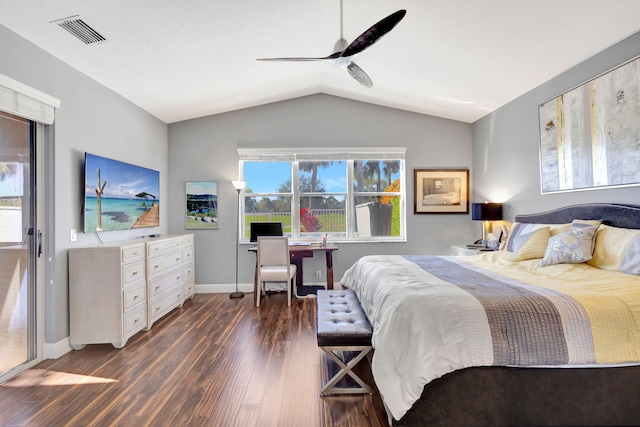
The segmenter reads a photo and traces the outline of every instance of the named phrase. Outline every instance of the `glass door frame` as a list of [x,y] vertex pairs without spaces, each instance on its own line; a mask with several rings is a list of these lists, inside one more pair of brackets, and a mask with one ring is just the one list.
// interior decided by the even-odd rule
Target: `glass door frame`
[[44,335],[44,260],[47,256],[39,249],[44,247],[43,242],[44,231],[45,193],[45,125],[37,123],[30,122],[31,142],[30,152],[31,196],[28,201],[30,213],[34,218],[33,224],[29,224],[32,229],[29,239],[29,252],[27,256],[33,259],[34,263],[28,263],[29,273],[34,276],[28,294],[28,356],[26,361],[10,369],[0,376],[0,384],[5,382],[43,361]]

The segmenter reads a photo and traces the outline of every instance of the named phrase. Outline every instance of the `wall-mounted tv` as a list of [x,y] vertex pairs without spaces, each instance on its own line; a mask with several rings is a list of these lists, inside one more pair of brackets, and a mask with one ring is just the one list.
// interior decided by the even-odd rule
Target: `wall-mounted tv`
[[159,187],[159,172],[154,170],[107,158],[85,153],[84,182],[84,229],[85,233],[100,231],[125,230],[138,228],[155,227],[160,226],[159,217],[160,198]]

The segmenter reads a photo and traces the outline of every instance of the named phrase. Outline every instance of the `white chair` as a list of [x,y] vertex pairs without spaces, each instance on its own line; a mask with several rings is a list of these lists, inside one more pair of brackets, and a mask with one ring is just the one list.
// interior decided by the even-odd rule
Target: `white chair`
[[258,292],[256,300],[256,307],[260,306],[261,298],[264,292],[264,286],[265,282],[287,282],[287,290],[288,306],[291,306],[292,292],[292,279],[293,281],[293,286],[296,286],[296,266],[290,263],[290,259],[288,241],[288,237],[276,236],[262,236],[257,238],[257,279],[256,284],[258,288],[253,291]]

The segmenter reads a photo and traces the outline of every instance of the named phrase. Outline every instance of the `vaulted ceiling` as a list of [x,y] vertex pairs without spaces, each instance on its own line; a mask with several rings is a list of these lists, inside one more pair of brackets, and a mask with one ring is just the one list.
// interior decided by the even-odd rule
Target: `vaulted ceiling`
[[[474,121],[600,51],[640,30],[640,0],[414,0],[394,1],[372,0],[342,0],[343,36],[349,43],[383,17],[404,8],[407,16],[386,36],[355,58],[374,83],[372,88],[363,87],[340,68],[326,62],[258,62],[256,58],[288,56],[323,56],[331,54],[340,34],[341,0],[190,0],[1,0],[0,9],[1,24],[167,123],[318,93],[468,122]],[[103,42],[85,44],[58,25],[62,18],[77,17],[105,38]]]

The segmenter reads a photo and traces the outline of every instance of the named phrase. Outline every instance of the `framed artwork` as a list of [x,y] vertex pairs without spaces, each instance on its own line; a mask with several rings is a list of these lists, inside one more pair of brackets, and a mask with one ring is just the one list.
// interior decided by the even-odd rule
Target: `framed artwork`
[[640,59],[636,58],[544,103],[539,106],[540,157],[541,194],[623,186],[640,185],[640,119]]
[[186,203],[186,221],[185,225],[186,229],[218,229],[217,181],[189,181],[185,183]]
[[469,169],[414,169],[414,214],[468,214],[469,210]]

